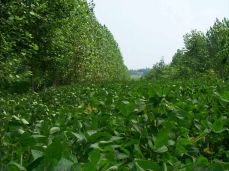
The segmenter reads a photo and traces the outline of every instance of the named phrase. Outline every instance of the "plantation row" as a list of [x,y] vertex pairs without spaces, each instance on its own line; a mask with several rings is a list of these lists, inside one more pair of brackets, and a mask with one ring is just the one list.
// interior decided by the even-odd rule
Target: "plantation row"
[[106,26],[100,24],[93,13],[94,3],[83,0],[57,0],[53,1],[45,0],[14,0],[6,1],[4,0],[0,2],[0,86],[0,92],[21,93],[26,92],[30,89],[37,91],[47,87],[54,86],[67,85],[78,82],[112,81],[129,80],[128,68],[124,65],[123,58],[118,45],[113,36]]
[[228,133],[229,89],[228,84],[221,82],[203,81],[170,82],[139,82],[88,84],[81,84],[52,89],[38,93],[32,93],[21,95],[11,95],[0,98],[0,169],[2,171],[10,170],[15,171],[53,171],[81,171],[91,171],[126,170],[141,171],[145,170],[162,171],[180,171],[215,170],[219,171],[229,170],[229,140]]

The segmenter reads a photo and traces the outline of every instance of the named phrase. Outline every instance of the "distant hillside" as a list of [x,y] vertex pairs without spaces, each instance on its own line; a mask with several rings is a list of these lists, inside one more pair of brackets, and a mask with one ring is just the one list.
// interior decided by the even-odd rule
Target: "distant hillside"
[[141,69],[133,70],[135,69],[130,69],[129,72],[131,76],[143,76],[147,74],[150,70],[150,68],[144,68],[146,69]]

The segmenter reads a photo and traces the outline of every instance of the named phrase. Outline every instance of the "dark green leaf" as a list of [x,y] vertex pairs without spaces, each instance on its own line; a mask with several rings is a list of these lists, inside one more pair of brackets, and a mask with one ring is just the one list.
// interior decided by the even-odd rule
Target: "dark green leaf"
[[90,162],[96,165],[100,159],[100,150],[96,149],[92,150],[89,154],[89,158]]
[[157,163],[149,161],[143,160],[139,160],[135,161],[136,166],[143,171],[147,170],[148,169],[155,171],[162,171],[162,169]]
[[26,171],[26,168],[25,168],[19,164],[14,162],[10,162],[7,166],[8,166],[9,171]]
[[20,144],[25,147],[31,147],[35,145],[36,143],[35,139],[28,133],[26,133],[26,132],[22,134],[19,140]]
[[44,155],[45,159],[44,157],[45,161],[45,166],[51,165],[50,164],[54,158],[55,159],[58,161],[61,159],[62,153],[62,147],[61,143],[57,142],[54,142],[48,146],[45,152],[45,157]]

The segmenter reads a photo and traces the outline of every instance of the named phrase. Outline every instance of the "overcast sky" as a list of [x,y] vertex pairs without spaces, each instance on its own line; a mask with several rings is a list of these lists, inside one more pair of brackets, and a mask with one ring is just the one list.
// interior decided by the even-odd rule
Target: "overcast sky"
[[170,63],[177,49],[181,49],[183,46],[183,35],[190,32],[193,29],[205,32],[213,25],[217,17],[221,21],[224,17],[229,18],[229,0],[94,0],[95,6],[95,14],[98,20],[101,24],[105,24],[112,33],[119,46],[122,53],[125,65],[130,69],[138,69],[147,67],[152,68],[153,64],[158,63],[163,56],[166,63]]

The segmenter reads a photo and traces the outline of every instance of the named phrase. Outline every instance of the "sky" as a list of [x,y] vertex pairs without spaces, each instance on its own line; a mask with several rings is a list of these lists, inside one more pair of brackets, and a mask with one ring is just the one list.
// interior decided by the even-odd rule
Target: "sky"
[[205,33],[214,23],[217,17],[221,21],[224,17],[229,19],[229,0],[94,0],[95,6],[94,11],[96,17],[101,24],[106,25],[113,35],[119,45],[125,65],[130,69],[153,68],[151,67],[163,58],[166,64],[171,62],[174,54],[176,53],[177,49],[181,49],[184,47],[183,40],[183,35],[195,29]]

